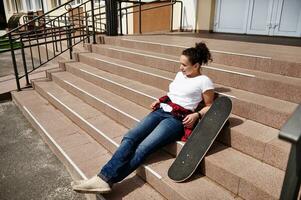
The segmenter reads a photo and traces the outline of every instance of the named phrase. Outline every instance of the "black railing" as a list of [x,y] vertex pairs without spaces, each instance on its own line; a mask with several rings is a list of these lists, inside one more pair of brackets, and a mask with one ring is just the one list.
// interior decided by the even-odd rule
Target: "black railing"
[[282,139],[292,143],[291,149],[288,162],[284,180],[283,183],[280,200],[297,200],[299,192],[301,179],[301,103],[292,115],[281,129],[279,136]]
[[[67,51],[69,51],[69,56],[72,60],[72,53],[74,46],[82,42],[89,42],[92,38],[92,43],[96,44],[96,34],[101,33],[114,34],[118,35],[118,25],[119,27],[119,34],[123,35],[123,25],[122,23],[124,15],[126,20],[126,32],[128,35],[128,15],[139,12],[139,31],[141,34],[142,19],[142,12],[163,7],[170,6],[172,10],[171,13],[170,31],[173,31],[173,8],[176,3],[180,3],[181,7],[180,26],[180,31],[182,28],[182,17],[183,3],[180,1],[172,0],[147,2],[137,1],[120,1],[114,0],[106,1],[104,6],[98,5],[93,2],[96,0],[88,0],[75,7],[71,7],[71,0],[54,9],[49,11],[42,15],[31,15],[23,17],[24,24],[12,30],[6,34],[9,44],[9,50],[11,53],[12,61],[16,79],[17,89],[21,91],[20,79],[25,78],[26,82],[26,86],[30,86],[29,74]],[[153,4],[160,3],[157,5],[141,9],[144,4]],[[122,7],[123,2],[134,4],[130,6]],[[129,9],[134,9],[139,7],[138,10],[129,12]],[[59,9],[63,10],[62,14],[57,15]],[[111,10],[114,14],[112,16]]]
[[[26,23],[12,30],[6,34],[10,45],[11,56],[15,74],[17,89],[21,90],[20,78],[21,79],[25,77],[26,82],[26,86],[30,86],[29,73],[39,68],[69,50],[70,59],[72,59],[72,53],[73,47],[81,42],[90,42],[90,36],[92,39],[93,43],[96,43],[96,29],[95,24],[99,23],[101,28],[101,18],[99,22],[93,16],[105,6],[95,8],[94,0],[88,0],[77,6],[72,8],[70,3],[73,1],[69,1],[54,9],[40,16],[27,16],[23,18]],[[63,10],[62,14],[57,16],[51,15],[59,9]],[[20,42],[19,46],[14,45],[15,41]]]

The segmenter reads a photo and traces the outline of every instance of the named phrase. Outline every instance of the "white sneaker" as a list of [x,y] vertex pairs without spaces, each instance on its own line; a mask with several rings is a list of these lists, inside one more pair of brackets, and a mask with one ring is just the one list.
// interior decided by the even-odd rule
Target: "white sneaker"
[[74,180],[76,181],[72,181],[71,184],[72,187],[76,185],[78,185],[83,183],[87,180]]
[[96,175],[90,179],[82,181],[81,182],[80,184],[76,184],[72,186],[73,190],[77,192],[88,193],[109,193],[111,190],[111,188],[109,184]]

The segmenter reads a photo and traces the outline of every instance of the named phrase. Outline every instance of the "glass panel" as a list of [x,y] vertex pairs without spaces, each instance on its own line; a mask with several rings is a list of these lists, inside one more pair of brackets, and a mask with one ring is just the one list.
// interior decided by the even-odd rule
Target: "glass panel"
[[18,11],[22,11],[23,9],[23,5],[21,0],[16,0],[18,9]]
[[41,9],[42,9],[42,6],[41,1],[43,0],[35,0],[35,2],[36,10]]
[[27,10],[29,11],[33,10],[33,6],[31,0],[26,0]]
[[8,0],[6,0],[6,3],[8,11],[11,11],[10,1]]

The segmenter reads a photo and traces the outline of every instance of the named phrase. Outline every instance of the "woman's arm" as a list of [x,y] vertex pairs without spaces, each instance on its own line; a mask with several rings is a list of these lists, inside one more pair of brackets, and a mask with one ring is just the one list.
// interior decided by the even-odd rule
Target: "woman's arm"
[[184,127],[188,128],[192,128],[197,120],[201,118],[207,112],[211,106],[214,100],[214,90],[208,90],[202,94],[203,96],[203,98],[205,105],[206,106],[199,111],[188,115],[183,119],[183,123]]
[[209,109],[213,103],[214,99],[214,90],[208,90],[202,94],[203,96],[204,104],[205,102],[205,107],[203,108],[199,111],[198,111],[202,117],[203,116],[205,115],[205,114]]

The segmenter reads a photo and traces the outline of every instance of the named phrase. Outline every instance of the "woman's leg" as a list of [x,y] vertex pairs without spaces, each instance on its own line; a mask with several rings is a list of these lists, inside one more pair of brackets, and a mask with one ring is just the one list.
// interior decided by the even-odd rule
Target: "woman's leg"
[[[117,173],[111,173],[112,176],[108,179],[106,181],[111,184],[118,182],[122,180],[126,177],[132,172],[139,167],[148,155],[164,146],[177,140],[182,136],[184,129],[182,122],[172,117],[168,117],[161,121],[155,129],[139,144],[135,150],[134,154],[129,161],[124,164]],[[104,170],[98,175],[103,178],[102,174]]]
[[136,147],[156,128],[160,121],[164,119],[162,114],[163,112],[162,110],[158,110],[148,114],[142,121],[138,123],[136,127],[128,131],[123,138],[121,144],[115,152],[110,160],[103,167],[98,175],[100,177],[104,180],[110,184],[114,184],[110,180],[114,179],[114,177],[118,177],[121,172],[123,168],[129,161],[133,157]]

